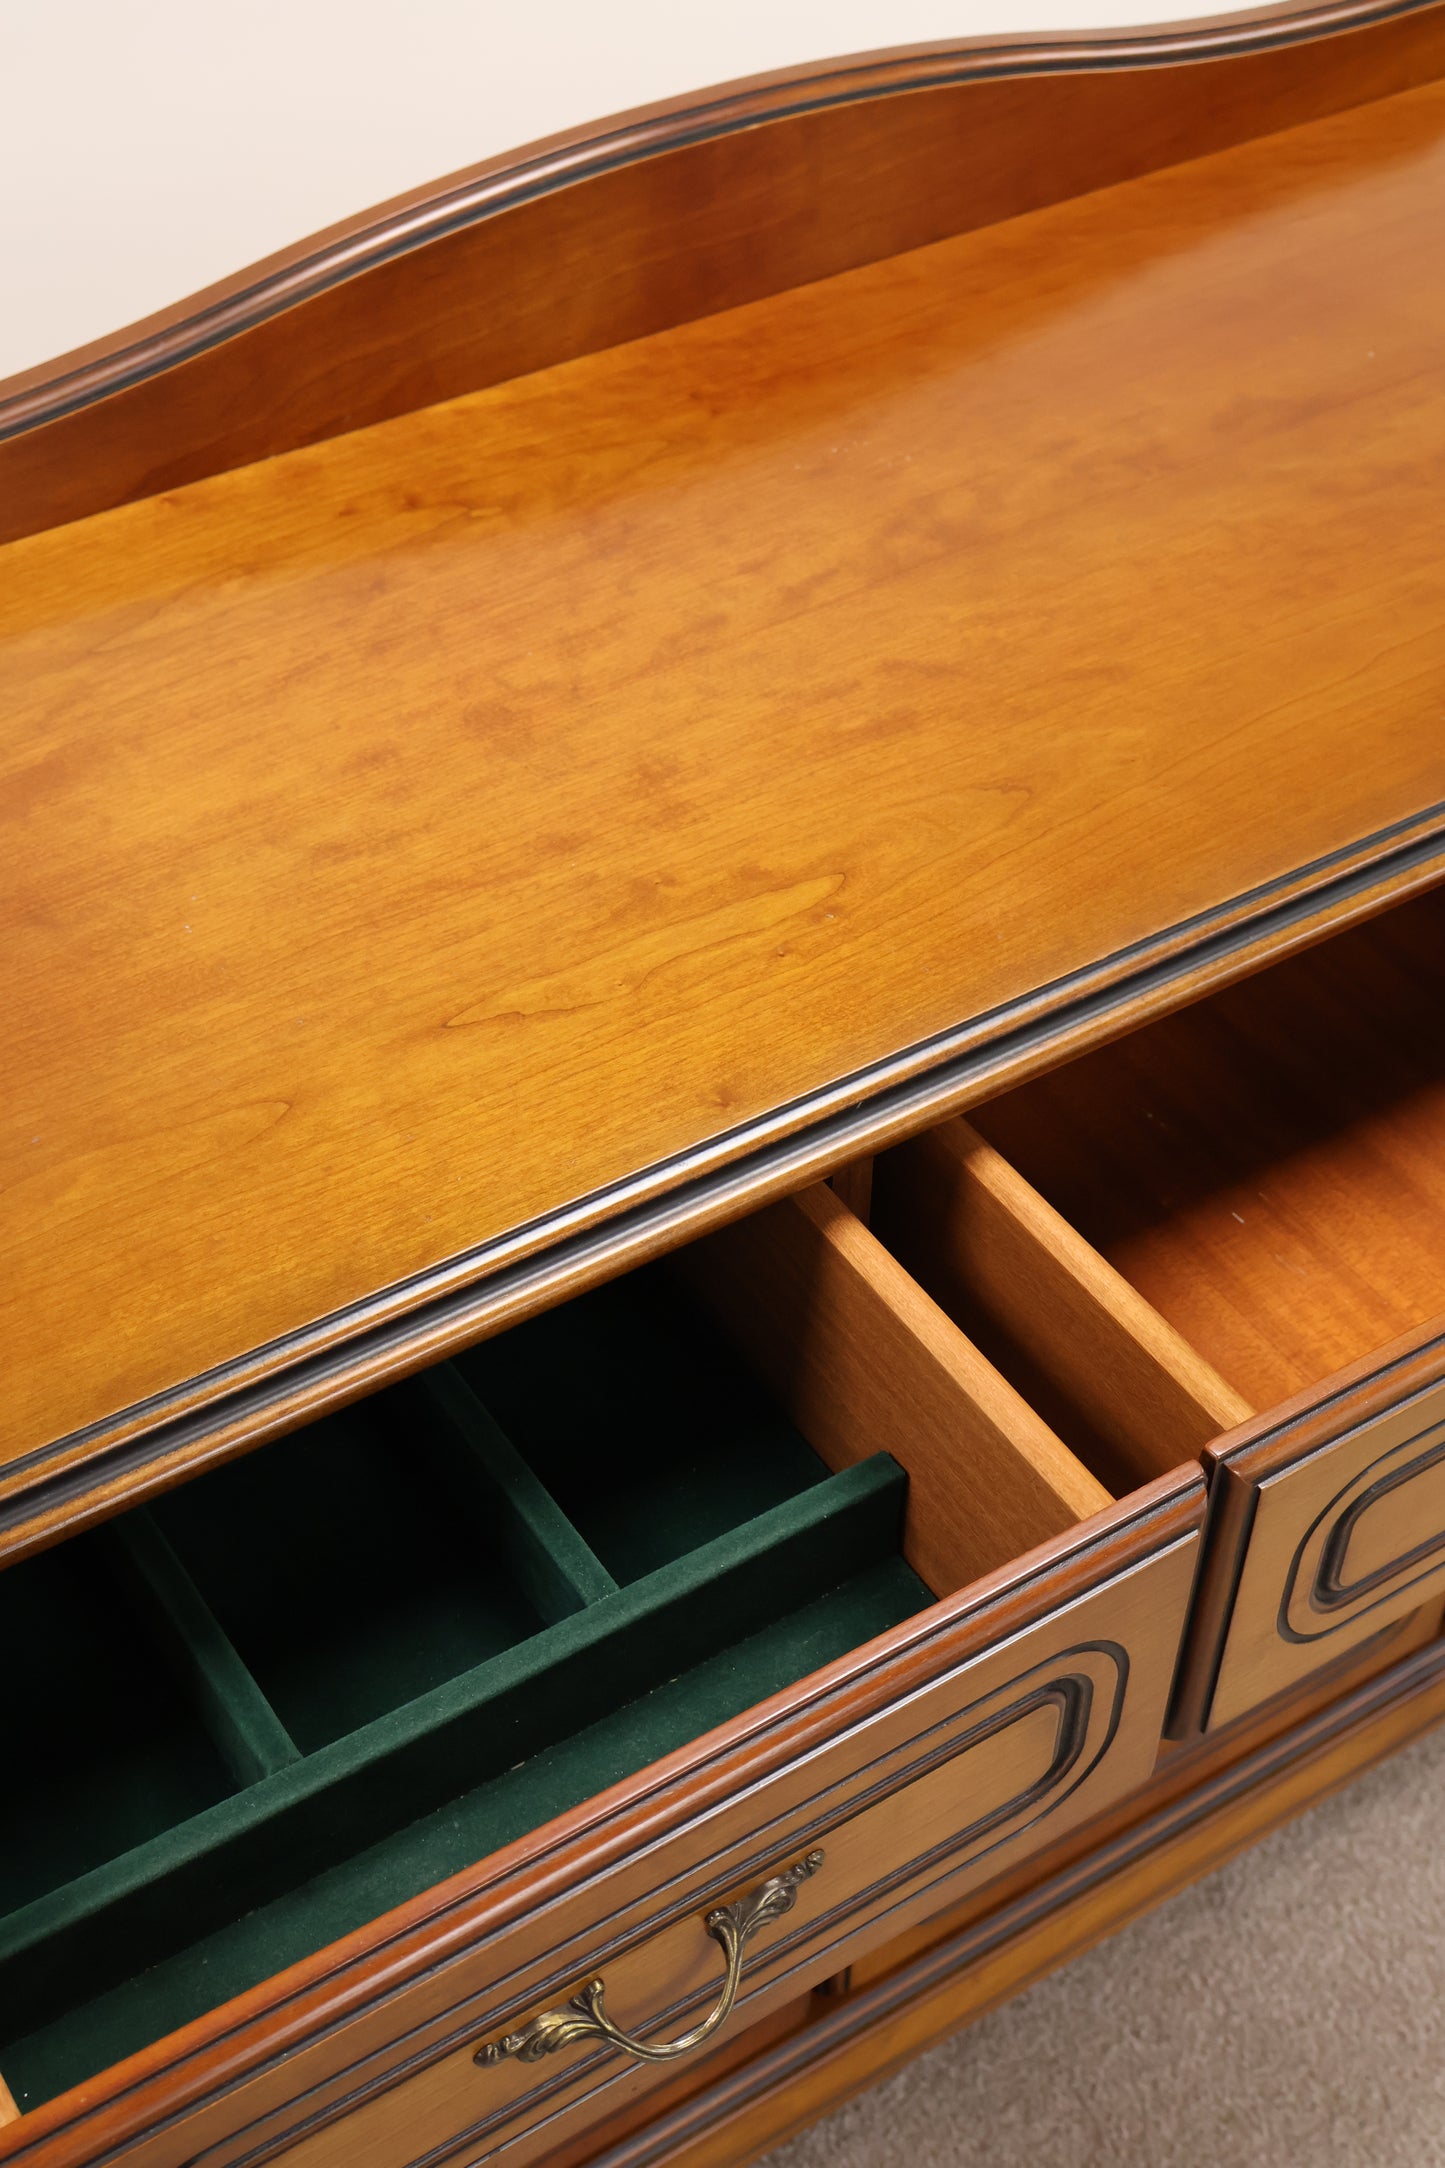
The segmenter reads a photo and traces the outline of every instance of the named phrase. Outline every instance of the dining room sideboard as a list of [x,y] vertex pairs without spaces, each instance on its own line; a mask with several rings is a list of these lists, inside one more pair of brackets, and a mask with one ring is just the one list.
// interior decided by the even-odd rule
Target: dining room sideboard
[[0,385],[0,971],[6,1024],[0,1512],[0,2160],[25,2168],[718,2168],[750,2159],[1201,1875],[1445,1717],[1445,141],[1445,1],[1337,0],[1145,30],[984,39],[822,62],[599,122],[385,205],[100,344]]

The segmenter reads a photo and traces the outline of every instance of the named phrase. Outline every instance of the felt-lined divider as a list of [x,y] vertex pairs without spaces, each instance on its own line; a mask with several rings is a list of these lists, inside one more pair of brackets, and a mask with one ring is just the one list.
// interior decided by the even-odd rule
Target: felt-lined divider
[[816,1482],[824,1471],[808,1439],[737,1353],[737,1345],[660,1266],[626,1275],[459,1356],[455,1364],[605,1568],[624,1585]]
[[552,1622],[616,1592],[617,1585],[458,1371],[449,1363],[398,1390],[399,1401],[421,1397],[442,1420],[427,1436],[428,1447],[473,1507],[498,1513],[503,1544],[511,1566],[541,1615]]
[[[62,2010],[80,1978],[92,1992],[319,1872],[486,1777],[500,1776],[588,1723],[597,1711],[629,1702],[897,1552],[905,1485],[901,1470],[879,1455],[557,1625],[498,1658],[270,1778],[0,1922],[0,2038]],[[910,1576],[898,1617],[920,1606],[928,1594]]]
[[[218,1471],[101,1531],[0,1575],[0,1632],[33,1653],[18,1724],[5,1727],[64,1841],[29,1825],[33,1785],[10,1787],[0,1863],[0,2052],[27,2105],[103,2065],[107,2037],[138,2046],[795,1678],[931,1600],[898,1556],[906,1477],[885,1454],[833,1475],[666,1283],[642,1275],[620,1305],[613,1294],[520,1358],[556,1378],[590,1379],[583,1401],[558,1415],[575,1449],[540,1456],[581,1499],[623,1572],[615,1575],[467,1380],[450,1365]],[[634,1528],[606,1509],[604,1466],[582,1480],[601,1438],[625,1454],[621,1406],[587,1356],[602,1338],[660,1478],[661,1526]],[[667,1433],[676,1459],[697,1479],[699,1510],[665,1480]],[[650,1493],[620,1468],[614,1489],[645,1522]],[[652,1353],[681,1333],[686,1358],[653,1378]],[[118,1778],[96,1763],[112,1717]],[[132,1708],[159,1712],[132,1737]],[[157,1753],[127,1772],[153,1732]]]
[[0,1645],[7,1653],[0,1686],[7,1779],[0,1787],[0,1927],[57,1888],[74,1883],[119,1854],[161,1839],[169,1829],[211,1809],[236,1789],[235,1780],[175,1669],[158,1659],[148,1627],[123,1601],[99,1538],[89,1535],[0,1573]]
[[504,1492],[479,1468],[476,1493],[447,1485],[428,1447],[435,1420],[412,1399],[384,1394],[166,1496],[152,1509],[158,1523],[201,1590],[224,1632],[302,1753],[308,1756],[531,1638],[551,1622],[528,1595],[528,1575],[517,1573]]
[[149,1967],[142,1975],[70,2003],[55,2019],[5,2040],[0,2061],[27,2107],[82,2081],[196,2015],[367,1922],[626,1776],[881,1633],[921,1607],[929,1597],[896,1553],[630,1702],[602,1710],[589,1725],[495,1778],[487,1778],[437,1810]]
[[114,1565],[140,1610],[150,1612],[164,1655],[179,1672],[211,1736],[239,1786],[248,1786],[299,1760],[299,1750],[240,1659],[152,1516],[140,1508],[105,1530],[103,1540],[113,1546]]

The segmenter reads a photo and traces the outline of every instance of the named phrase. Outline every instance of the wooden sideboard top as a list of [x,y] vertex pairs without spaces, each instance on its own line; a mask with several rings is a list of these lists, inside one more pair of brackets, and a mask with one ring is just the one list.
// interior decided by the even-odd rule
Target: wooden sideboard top
[[1445,83],[1436,83],[12,543],[0,553],[2,1001],[12,1110],[4,1156],[5,1368],[0,1454],[16,1486],[203,1404],[247,1358],[265,1364],[484,1278],[497,1237],[542,1248],[640,1177],[659,1189],[882,1088],[891,1056],[924,1070],[972,1022],[1063,1015],[1069,979],[1163,937],[1203,953],[1217,914],[1327,863],[1385,862],[1400,835],[1427,838],[1419,878],[1439,874],[1445,735],[1440,503],[1445,495],[1445,283],[1436,276],[1445,203]]

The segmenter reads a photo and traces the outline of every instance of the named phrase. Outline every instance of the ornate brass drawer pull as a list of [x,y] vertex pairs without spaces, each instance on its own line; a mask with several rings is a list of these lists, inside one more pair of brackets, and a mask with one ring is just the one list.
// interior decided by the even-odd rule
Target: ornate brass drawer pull
[[493,2065],[511,2057],[531,2063],[580,2039],[600,2039],[645,2062],[667,2062],[694,2051],[718,2030],[731,2012],[739,1986],[746,1944],[761,1927],[792,1910],[798,1886],[823,1864],[824,1852],[815,1849],[799,1862],[766,1881],[733,1904],[712,1910],[704,1921],[706,1932],[723,1947],[727,1968],[720,1998],[704,2020],[672,2041],[649,2043],[624,2031],[613,2022],[603,2008],[604,1982],[599,1978],[588,1983],[564,2007],[541,2014],[522,2029],[481,2046],[473,2059],[480,2065]]

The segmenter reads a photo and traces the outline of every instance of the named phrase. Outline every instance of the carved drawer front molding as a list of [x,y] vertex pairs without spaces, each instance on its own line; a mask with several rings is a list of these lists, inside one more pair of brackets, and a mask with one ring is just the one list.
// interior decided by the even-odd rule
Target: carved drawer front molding
[[1212,1448],[1214,1483],[1205,1577],[1187,1669],[1195,1710],[1209,1729],[1222,1725],[1371,1637],[1388,1623],[1445,1590],[1445,1344],[1432,1332],[1352,1370]]
[[667,2074],[593,2038],[569,2038],[557,2051],[525,2055],[505,2048],[600,1979],[610,2020],[641,2040],[662,2043],[697,2026],[719,1999],[724,1964],[707,1925],[719,1909],[822,1852],[806,1874],[794,1871],[790,1903],[748,1941],[729,2029],[739,2029],[1092,1815],[1147,1779],[1155,1761],[1199,1543],[1176,1507],[1158,1530],[1154,1549],[1074,1598],[1056,1570],[1043,1577],[1057,1605],[1021,1628],[999,1607],[997,1639],[958,1638],[961,1658],[910,1694],[795,1760],[461,1959],[450,2006],[425,2021],[399,1996],[376,2048],[289,2102],[198,2157],[212,2168],[284,2158],[291,2168],[394,2168],[423,2163],[538,2160]]

